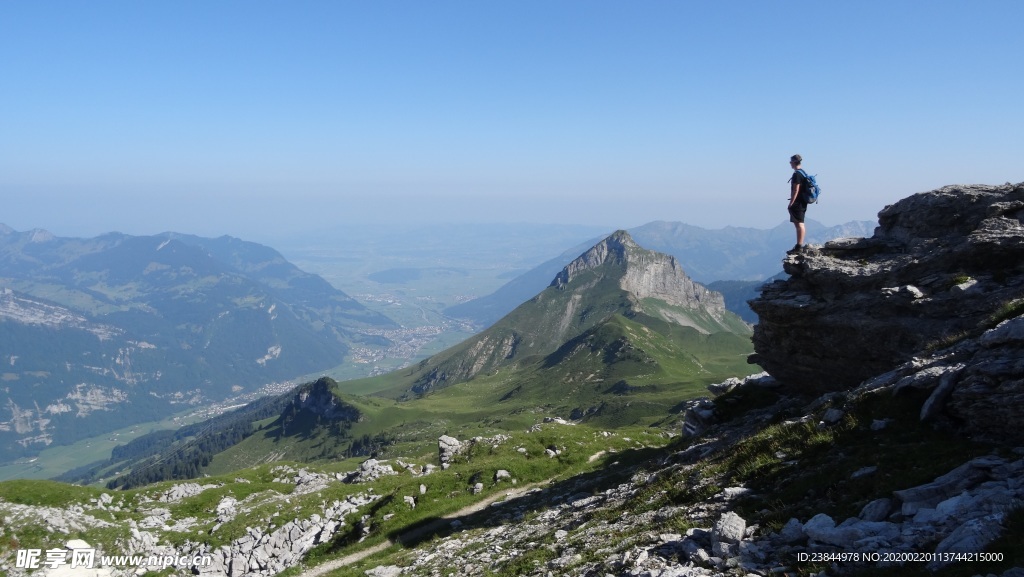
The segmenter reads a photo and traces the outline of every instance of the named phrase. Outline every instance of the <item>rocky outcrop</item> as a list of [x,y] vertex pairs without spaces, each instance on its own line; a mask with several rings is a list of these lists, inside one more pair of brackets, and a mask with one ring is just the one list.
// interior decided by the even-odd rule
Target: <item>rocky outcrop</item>
[[[474,437],[465,441],[461,441],[448,435],[443,435],[438,438],[438,460],[442,469],[446,469],[454,463],[460,456],[471,452],[478,446],[482,446],[489,450],[493,450],[510,439],[509,435],[503,434],[499,434],[491,437]],[[545,422],[549,422],[546,417]]]
[[343,402],[333,394],[332,389],[334,382],[328,378],[321,378],[311,384],[302,386],[297,390],[290,406],[285,409],[285,413],[296,413],[302,411],[306,411],[322,419],[333,421],[346,421],[357,422],[360,417],[359,411],[353,406]]
[[755,354],[750,358],[783,383],[809,390],[820,391],[850,389],[865,380],[898,367],[923,350],[983,330],[995,312],[1024,297],[1024,183],[1000,186],[950,186],[908,197],[880,211],[879,225],[871,238],[835,240],[786,258],[783,266],[791,278],[765,285],[760,297],[749,302],[760,318],[753,335]]
[[182,500],[199,494],[206,490],[217,488],[220,485],[210,484],[202,485],[192,482],[174,485],[156,497],[156,501],[167,503],[176,503]]
[[463,451],[463,444],[456,438],[446,435],[442,435],[438,440],[438,444],[439,462],[442,468],[446,468],[450,466],[455,457]]
[[[299,564],[312,548],[331,541],[344,532],[363,538],[371,529],[363,524],[368,507],[383,498],[370,487],[334,500],[320,499],[323,492],[346,482],[370,483],[385,475],[399,475],[386,463],[369,459],[351,474],[321,472],[283,465],[271,468],[272,483],[290,486],[286,491],[265,490],[239,497],[229,494],[190,511],[199,515],[183,517],[171,510],[187,502],[205,498],[202,493],[227,487],[223,484],[183,483],[133,495],[103,493],[85,503],[72,503],[63,508],[9,503],[0,497],[0,537],[14,541],[27,527],[44,526],[54,539],[92,532],[121,533],[114,545],[94,542],[96,553],[91,574],[118,577],[141,574],[150,558],[173,559],[174,574],[195,574],[213,577],[268,577]],[[67,563],[57,563],[53,568],[40,564],[36,571],[9,551],[0,554],[0,574],[22,577],[33,575],[58,577],[70,570]],[[433,465],[418,466],[398,461],[408,475],[421,476],[428,475]],[[219,545],[211,545],[209,535],[218,536]],[[230,524],[245,518],[244,529]],[[245,479],[235,479],[236,486],[251,483]],[[194,536],[183,541],[175,537],[185,534]],[[427,493],[427,486],[420,484],[420,494]],[[104,566],[103,557],[115,559]],[[307,509],[299,503],[311,503]]]
[[358,469],[345,477],[344,482],[349,483],[363,483],[372,482],[384,476],[396,475],[397,473],[388,463],[376,460],[371,458],[361,463]]
[[1005,320],[976,338],[968,338],[930,354],[919,355],[894,369],[869,380],[853,391],[855,395],[880,394],[899,394],[912,389],[929,391],[930,395],[921,408],[920,419],[951,427],[973,439],[1014,446],[1024,445],[1024,428],[1017,425],[1024,412],[1024,315]]
[[82,505],[72,505],[65,508],[23,505],[15,503],[0,502],[0,518],[5,526],[32,525],[47,527],[48,531],[63,534],[81,533],[93,528],[109,527],[113,524],[98,517],[88,514]]
[[288,520],[279,526],[270,523],[266,529],[249,527],[245,535],[217,548],[201,545],[190,551],[187,556],[211,558],[210,564],[198,568],[198,574],[222,577],[273,575],[298,563],[307,552],[318,544],[326,543],[346,525],[344,519],[381,497],[371,494],[358,494],[343,501],[337,500],[325,507],[322,514],[314,514],[308,518]]
[[897,491],[891,497],[882,497],[867,504],[857,517],[851,517],[839,523],[826,514],[818,514],[804,522],[793,519],[777,533],[767,535],[761,541],[765,547],[775,551],[793,553],[811,550],[859,551],[863,553],[882,552],[899,559],[899,554],[926,551],[935,542],[933,554],[922,558],[933,571],[955,562],[956,554],[967,555],[984,551],[987,545],[1000,535],[1005,517],[1024,496],[1024,488],[1019,481],[1024,471],[1024,460],[1011,461],[995,456],[986,456],[972,460],[926,484]]

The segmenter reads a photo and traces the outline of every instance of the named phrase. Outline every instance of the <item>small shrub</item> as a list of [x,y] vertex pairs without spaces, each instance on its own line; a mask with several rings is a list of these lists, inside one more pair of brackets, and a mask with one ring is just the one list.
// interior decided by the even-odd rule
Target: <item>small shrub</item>
[[989,327],[994,327],[1006,320],[1024,315],[1024,299],[1017,299],[1005,303],[987,320],[986,325]]

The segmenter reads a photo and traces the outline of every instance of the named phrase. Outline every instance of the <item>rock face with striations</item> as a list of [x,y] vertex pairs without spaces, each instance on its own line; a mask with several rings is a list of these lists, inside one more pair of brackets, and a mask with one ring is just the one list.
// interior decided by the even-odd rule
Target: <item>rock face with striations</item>
[[761,296],[749,303],[760,319],[752,337],[756,353],[749,359],[783,382],[809,390],[843,390],[902,365],[922,350],[939,347],[989,328],[994,314],[1024,297],[1024,183],[1000,186],[949,186],[930,192],[915,194],[881,210],[879,224],[871,238],[839,239],[785,259],[784,269],[792,278],[763,286]]
[[553,280],[550,286],[561,288],[566,286],[582,272],[611,264],[624,267],[620,282],[620,288],[638,299],[653,298],[675,305],[689,308],[700,307],[721,318],[725,311],[724,297],[719,293],[710,290],[689,278],[675,258],[669,255],[640,248],[626,231],[617,231],[570,263]]

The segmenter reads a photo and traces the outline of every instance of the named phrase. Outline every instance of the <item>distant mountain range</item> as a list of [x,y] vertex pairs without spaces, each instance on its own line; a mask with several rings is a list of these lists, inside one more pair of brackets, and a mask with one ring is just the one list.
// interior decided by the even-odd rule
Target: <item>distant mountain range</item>
[[[269,383],[337,367],[353,344],[387,345],[381,334],[397,324],[367,309],[320,277],[300,270],[271,248],[229,237],[207,238],[171,233],[143,237],[112,233],[89,239],[60,238],[40,229],[22,233],[0,224],[0,382],[0,462],[32,454],[49,445],[66,443],[165,415],[169,412]],[[420,375],[405,391],[419,394],[458,379],[552,353],[555,348],[597,326],[594,309],[572,322],[578,333],[550,332],[550,314],[534,301],[575,260],[608,242],[596,237],[514,279],[492,295],[448,309],[447,314],[489,327],[524,303],[535,303],[517,314],[516,329],[496,337],[499,328],[475,337],[481,349],[472,361],[445,360]],[[674,265],[687,280],[718,281],[716,288],[725,295],[725,306],[751,324],[756,319],[746,305],[763,279],[776,273],[793,233],[788,222],[771,230],[733,228],[709,230],[679,223],[652,222],[624,236],[676,258]],[[866,234],[871,223],[855,223],[829,228],[809,221],[809,241]],[[639,314],[666,317],[634,304],[621,322],[632,322]],[[605,294],[611,300],[599,306],[615,308],[623,304],[613,291]],[[701,330],[714,333],[718,328],[702,325]],[[434,355],[432,363],[453,352]]]
[[[723,280],[766,280],[782,271],[782,260],[795,241],[794,226],[787,221],[771,229],[758,229],[742,227],[729,227],[712,230],[677,222],[655,221],[630,230],[634,239],[647,248],[674,256],[685,265],[687,274],[696,281],[706,283]],[[877,223],[869,221],[853,221],[830,227],[809,219],[806,223],[807,234],[806,243],[819,244],[838,238],[871,236]]]
[[[583,420],[598,426],[617,427],[662,419],[685,398],[701,392],[708,383],[751,371],[745,359],[751,351],[751,328],[725,308],[723,296],[686,277],[676,258],[640,247],[626,231],[618,231],[589,248],[550,279],[548,286],[486,330],[411,367],[377,377],[340,383],[324,379],[281,397],[252,404],[230,415],[172,434],[160,431],[135,440],[108,460],[69,474],[65,479],[91,482],[130,468],[132,473],[112,480],[110,486],[128,486],[170,478],[183,478],[280,459],[298,461],[367,455],[396,440],[431,442],[457,423],[515,429],[531,425],[538,414],[556,418]],[[269,410],[280,411],[277,419],[268,423]]]
[[299,270],[271,248],[229,237],[213,239],[170,233],[152,236],[135,236],[113,233],[90,239],[59,238],[45,231],[18,232],[0,224],[0,438],[0,462],[31,454],[53,443],[62,444],[131,424],[165,417],[168,412],[265,384],[331,368],[342,361],[351,343],[381,340],[365,331],[395,327],[391,320],[366,308],[319,277]]
[[[737,283],[714,288],[738,297],[728,299],[727,306],[750,323],[757,320],[746,304],[746,299],[756,297],[756,288],[764,281],[782,272],[782,259],[795,240],[793,225],[786,222],[772,229],[759,229],[734,227],[712,230],[677,222],[656,221],[628,231],[633,239],[646,248],[674,256],[693,280],[707,284],[719,281],[748,281],[742,286]],[[489,326],[543,288],[556,273],[598,240],[592,239],[574,247],[526,272],[491,294],[447,308],[444,312],[451,317],[468,319],[483,326]],[[807,220],[807,243],[819,244],[836,238],[870,236],[876,223],[866,221],[852,221],[842,225],[828,227],[812,220]]]

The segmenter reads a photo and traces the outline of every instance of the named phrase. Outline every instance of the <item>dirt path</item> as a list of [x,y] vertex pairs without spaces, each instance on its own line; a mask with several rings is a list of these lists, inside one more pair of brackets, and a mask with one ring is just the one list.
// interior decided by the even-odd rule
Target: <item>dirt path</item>
[[[356,552],[309,569],[301,573],[298,577],[319,577],[336,569],[350,565],[389,548],[404,541],[414,541],[428,534],[436,531],[448,525],[455,520],[483,510],[492,504],[502,499],[508,501],[519,497],[537,488],[548,485],[556,479],[554,477],[544,481],[529,484],[492,495],[488,497],[442,517],[426,525],[400,535],[397,541],[387,540],[364,550]],[[602,450],[589,457],[588,462],[592,462],[605,455],[606,451]]]
[[[492,495],[482,500],[469,505],[414,530],[405,533],[399,536],[398,542],[407,541],[413,541],[427,534],[447,526],[453,521],[480,511],[500,500],[509,500],[519,497],[536,488],[549,484],[554,478],[544,481],[526,485]],[[395,540],[388,540],[367,549],[356,552],[309,569],[301,573],[299,577],[319,577],[336,569],[350,565],[379,552],[383,551],[396,544]]]

